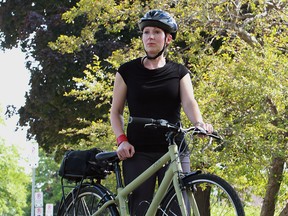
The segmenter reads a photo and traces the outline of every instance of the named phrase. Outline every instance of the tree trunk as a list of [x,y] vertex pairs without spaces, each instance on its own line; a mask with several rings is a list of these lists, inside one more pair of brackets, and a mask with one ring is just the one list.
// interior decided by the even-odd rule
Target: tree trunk
[[283,176],[283,171],[284,167],[285,159],[280,157],[275,157],[273,160],[269,171],[268,184],[267,188],[262,207],[260,216],[274,216],[275,208],[276,201],[280,186]]
[[281,212],[279,216],[287,216],[288,214],[288,203],[287,203],[283,210]]
[[211,216],[210,207],[210,199],[211,187],[207,187],[203,190],[201,187],[197,187],[197,192],[194,194],[195,196],[196,201],[197,199],[198,209],[201,216]]

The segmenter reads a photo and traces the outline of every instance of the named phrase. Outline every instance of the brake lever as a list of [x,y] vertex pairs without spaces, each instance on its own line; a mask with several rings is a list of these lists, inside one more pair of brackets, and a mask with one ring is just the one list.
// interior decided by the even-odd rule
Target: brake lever
[[146,124],[145,123],[144,128],[148,127],[146,128],[151,128],[156,129],[157,127],[158,126],[154,123],[148,123],[150,124]]
[[206,135],[211,136],[209,137],[213,138],[217,141],[223,141],[223,138],[215,131]]
[[162,127],[167,127],[169,126],[169,122],[163,119],[159,119],[159,120],[154,121],[156,122],[149,123],[144,125],[144,127],[155,127],[153,128]]
[[203,128],[198,126],[195,128],[197,130],[195,132],[199,134],[207,135],[207,131]]

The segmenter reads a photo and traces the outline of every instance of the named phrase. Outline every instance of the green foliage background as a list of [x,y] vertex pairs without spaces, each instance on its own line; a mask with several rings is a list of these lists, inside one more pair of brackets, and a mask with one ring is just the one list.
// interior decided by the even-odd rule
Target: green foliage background
[[[19,163],[20,155],[16,145],[9,145],[5,144],[6,141],[0,137],[0,168],[1,172],[0,179],[0,215],[14,216],[23,215],[24,211],[22,210],[27,206],[26,199],[27,190],[26,186],[28,185],[29,179],[25,172],[24,167],[20,166]],[[0,124],[3,125],[3,120],[4,119],[0,118]],[[0,112],[2,112],[2,108],[0,106]]]

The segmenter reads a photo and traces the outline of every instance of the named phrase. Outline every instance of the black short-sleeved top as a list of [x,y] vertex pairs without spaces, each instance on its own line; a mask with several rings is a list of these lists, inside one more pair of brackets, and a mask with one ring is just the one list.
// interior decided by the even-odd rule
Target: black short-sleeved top
[[[158,119],[164,119],[174,123],[180,122],[180,110],[181,106],[180,93],[180,81],[189,71],[185,66],[169,61],[161,68],[150,70],[144,67],[141,62],[141,58],[137,58],[120,66],[118,71],[122,77],[127,86],[127,100],[130,116],[137,117],[144,117]],[[165,131],[157,129],[158,130],[144,128],[143,125],[135,124],[128,124],[127,131],[127,136],[130,143],[134,146],[136,151],[141,152],[167,152],[167,143],[165,139]]]

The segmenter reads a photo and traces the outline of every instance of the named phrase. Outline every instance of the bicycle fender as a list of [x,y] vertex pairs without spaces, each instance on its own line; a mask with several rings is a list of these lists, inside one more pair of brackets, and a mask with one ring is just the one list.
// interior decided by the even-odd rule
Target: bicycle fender
[[186,185],[191,181],[191,177],[192,178],[196,175],[200,174],[203,172],[200,170],[196,170],[198,171],[193,171],[186,174],[185,175],[181,180],[181,182],[184,184],[182,185]]

